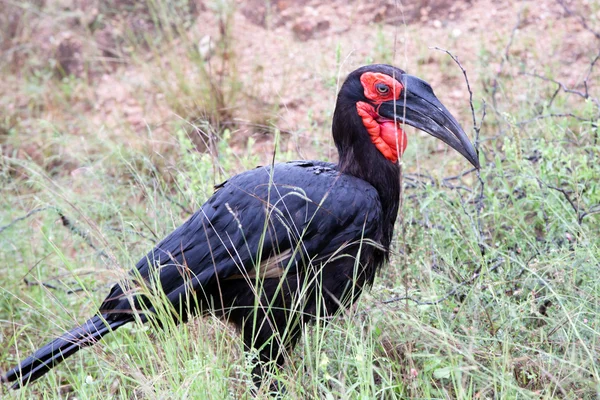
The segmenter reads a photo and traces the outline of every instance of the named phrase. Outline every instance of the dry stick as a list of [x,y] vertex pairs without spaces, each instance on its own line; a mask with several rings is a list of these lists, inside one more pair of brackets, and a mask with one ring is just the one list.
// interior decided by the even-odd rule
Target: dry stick
[[[561,90],[566,93],[570,94],[574,94],[586,100],[592,101],[595,105],[600,115],[600,101],[596,98],[590,95],[589,90],[589,80],[596,64],[600,59],[600,49],[591,62],[583,82],[584,91],[569,88],[561,82],[536,73],[523,73],[523,75],[527,75],[549,82],[556,84],[557,88],[551,97],[546,108],[550,107]],[[597,128],[597,124],[591,119],[582,117],[572,113],[559,113],[541,114],[541,111],[539,116],[518,123],[518,125],[525,125],[536,120],[548,118],[571,118],[590,123],[592,127]],[[568,16],[575,17],[579,22],[583,28],[600,40],[600,33],[592,29],[587,23],[586,19],[582,16],[574,12],[561,0],[557,0],[557,3],[560,4]]]
[[137,219],[143,226],[151,233],[153,237],[157,240],[161,239],[161,237],[155,231],[145,220],[141,218],[135,213],[131,207],[130,205],[128,208]]
[[512,30],[511,35],[507,44],[504,50],[503,56],[501,60],[500,65],[492,83],[492,91],[491,95],[494,112],[498,115],[498,111],[496,99],[496,95],[499,87],[498,82],[500,76],[503,71],[504,65],[509,57],[509,52],[514,40],[514,38],[519,27],[521,22],[521,10],[517,16],[517,21]]
[[[483,240],[483,229],[481,217],[481,211],[483,207],[484,192],[484,182],[481,177],[478,169],[474,168],[460,174],[443,179],[445,185],[455,186],[449,184],[449,181],[459,179],[475,171],[476,171],[480,187],[480,192],[477,201],[477,221],[478,243],[482,257],[485,256],[485,244]],[[473,101],[473,93],[471,89],[466,71],[460,62],[452,53],[447,50],[436,47],[434,49],[444,52],[451,57],[461,70],[464,76],[469,94],[469,100],[473,122],[473,127],[476,133],[475,148],[478,155],[479,153],[479,139],[481,127],[486,114],[486,107],[484,102],[482,114],[479,126],[477,123]],[[398,297],[384,301],[381,304],[388,304],[403,301],[411,301],[419,305],[433,305],[441,303],[453,295],[462,287],[475,281],[482,273],[480,268],[471,278],[462,282],[456,286],[439,299],[432,301],[422,301],[409,296]],[[487,269],[488,272],[492,272],[501,266],[505,258],[499,258],[494,265]]]
[[560,4],[565,11],[568,15],[577,18],[584,29],[593,34],[596,38],[600,40],[600,33],[592,29],[587,23],[584,17],[570,10],[562,0],[557,0],[557,3]]
[[[549,102],[548,107],[551,105],[557,95],[561,90],[566,93],[576,95],[586,100],[592,101],[596,106],[600,114],[600,102],[598,98],[590,96],[588,82],[596,64],[600,59],[600,50],[590,63],[589,67],[583,82],[584,91],[569,88],[561,82],[536,73],[523,73],[526,75],[534,77],[557,85],[557,89]],[[600,204],[593,205],[586,210],[582,210],[580,206],[574,202],[569,194],[565,189],[549,185],[538,179],[540,185],[543,185],[562,194],[574,211],[577,217],[578,224],[582,225],[584,218],[588,216],[600,213]],[[571,118],[590,123],[592,127],[597,128],[598,126],[593,119],[581,117],[571,113],[558,113],[552,114],[539,115],[529,120],[519,122],[519,126],[540,119],[554,117]],[[563,8],[568,15],[578,18],[581,25],[598,39],[600,40],[600,34],[589,27],[585,19],[581,16],[571,11],[562,0],[556,0]]]
[[114,227],[109,227],[105,230],[122,233],[129,233],[140,237],[144,239],[153,244],[155,243],[155,239],[151,238],[143,233],[139,231],[132,229],[126,229]]
[[[469,94],[469,101],[473,122],[473,126],[476,136],[474,145],[477,155],[479,155],[479,144],[480,132],[486,113],[486,103],[483,101],[483,109],[479,126],[477,123],[473,101],[473,94],[466,71],[456,56],[454,56],[450,51],[438,47],[434,47],[435,50],[445,52],[455,62],[462,72],[464,77]],[[476,175],[480,185],[480,189],[479,194],[476,200],[477,206],[476,210],[477,214],[476,218],[478,238],[478,245],[483,258],[485,255],[485,246],[481,214],[483,207],[484,193],[485,183],[481,177],[479,169],[473,169],[470,171],[476,171]]]
[[442,179],[442,182],[445,182],[453,180],[458,180],[464,177],[465,176],[470,174],[476,171],[478,169],[476,168],[472,168],[468,170],[456,175],[446,177]]
[[76,235],[81,237],[91,248],[98,252],[100,256],[105,258],[109,258],[107,254],[103,250],[99,250],[92,242],[91,239],[87,233],[77,226],[68,218],[64,215],[60,209],[54,206],[47,206],[34,209],[30,211],[26,214],[13,220],[5,226],[0,227],[0,233],[9,228],[15,225],[16,223],[24,220],[39,212],[47,210],[54,210],[59,216],[61,220],[62,225],[67,228]]
[[[49,257],[52,253],[51,251],[42,257],[32,266],[29,269],[25,274],[23,278],[24,283],[28,286],[41,286],[50,289],[63,291],[67,294],[72,294],[78,292],[84,291],[84,288],[66,289],[62,289],[52,284],[42,281],[34,281],[27,279],[27,275],[31,274],[32,270],[37,267],[40,263]],[[58,277],[51,280],[58,279]]]
[[194,213],[194,210],[176,200],[172,197],[166,194],[163,194],[163,197],[171,203],[175,205],[180,208],[183,212],[189,215]]
[[582,222],[585,217],[596,214],[600,214],[600,204],[597,204],[581,214],[580,219]]
[[582,225],[583,219],[588,216],[600,213],[600,204],[595,204],[597,205],[592,206],[587,210],[582,210],[571,198],[569,194],[565,189],[549,185],[544,183],[542,180],[538,180],[543,184],[550,189],[556,190],[562,194],[571,206],[575,212],[577,216],[577,221],[579,225]]
[[[557,97],[561,90],[561,88],[559,85],[556,90],[554,92],[547,104],[546,108],[549,109],[552,105],[554,101]],[[538,113],[540,113],[543,111],[543,107],[542,110]]]
[[[593,101],[599,110],[600,112],[600,103],[597,98],[591,97],[589,94],[589,87],[588,82],[591,75],[596,64],[600,59],[600,49],[599,51],[591,62],[583,82],[584,92],[582,92],[567,88],[560,82],[544,77],[537,75],[538,78],[552,82],[558,85],[560,89],[568,93],[572,93]],[[600,33],[591,28],[584,17],[574,12],[567,6],[563,0],[557,0],[557,1],[568,15],[574,17],[579,20],[579,22],[583,28],[595,36],[600,41]],[[581,118],[568,114],[564,116],[570,116],[581,120]],[[556,91],[554,96],[556,96]]]
[[[389,304],[397,302],[406,300],[411,301],[419,305],[435,305],[440,303],[446,300],[451,296],[457,293],[459,289],[474,282],[483,272],[479,271],[479,272],[474,273],[472,277],[462,282],[457,285],[443,296],[435,300],[431,301],[422,301],[412,297],[408,296],[398,297],[383,301],[382,300],[382,304]],[[494,265],[487,269],[487,273],[492,272],[499,268],[504,262],[504,258],[500,257]]]
[[28,212],[28,213],[21,217],[19,217],[13,220],[6,225],[0,227],[0,233],[1,233],[5,230],[13,226],[17,223],[24,220],[37,213],[50,209],[60,212],[58,208],[52,206],[48,206],[46,207],[42,207],[34,209]]
[[515,124],[519,126],[527,125],[538,120],[552,118],[572,118],[584,122],[590,122],[593,127],[598,126],[589,119],[579,116],[572,113],[551,113],[549,114],[541,114],[529,119],[520,121]]
[[[584,81],[585,92],[580,91],[566,87],[562,82],[549,78],[545,76],[534,73],[523,72],[522,75],[535,77],[544,81],[553,83],[558,86],[558,91],[562,90],[564,93],[574,94],[583,98],[584,99],[592,101],[596,106],[600,108],[600,102],[595,98],[590,96],[588,90],[587,81],[593,69],[594,64],[600,59],[600,52],[593,60],[590,65],[588,72]],[[582,119],[584,118],[573,116],[576,118]],[[551,101],[556,96],[554,95]]]
[[102,257],[107,259],[111,259],[104,251],[99,249],[92,243],[91,239],[87,233],[75,225],[61,212],[57,211],[64,227],[68,228],[71,232],[79,236],[93,249]]
[[86,291],[86,289],[79,287],[80,288],[68,289],[62,289],[57,286],[54,285],[46,282],[40,281],[31,281],[25,277],[23,279],[24,283],[28,286],[42,286],[46,288],[59,291],[63,291],[67,294],[74,294],[74,293]]
[[437,47],[433,47],[433,49],[444,52],[445,53],[452,58],[452,59],[457,65],[461,70],[465,79],[466,84],[469,95],[469,100],[471,112],[472,113],[473,125],[475,129],[477,134],[479,133],[477,126],[477,124],[473,102],[473,93],[471,89],[470,85],[466,71],[463,67],[459,60],[448,50]]
[[595,57],[590,64],[590,66],[586,75],[583,82],[585,91],[586,94],[590,94],[589,93],[588,81],[590,77],[594,67],[600,58],[600,49],[598,53]]

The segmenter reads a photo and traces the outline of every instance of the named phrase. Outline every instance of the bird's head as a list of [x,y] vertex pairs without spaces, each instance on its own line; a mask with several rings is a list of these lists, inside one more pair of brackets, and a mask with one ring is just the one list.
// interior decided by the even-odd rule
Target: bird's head
[[[480,168],[476,151],[458,122],[436,97],[430,85],[424,81],[392,66],[379,64],[362,67],[354,71],[348,76],[339,93],[333,127],[334,139],[342,157],[347,147],[351,147],[358,141],[365,142],[369,140],[386,159],[394,163],[406,148],[407,138],[400,125],[406,124],[428,133],[446,143],[460,153],[475,167]],[[352,134],[352,126],[360,125],[360,135]]]

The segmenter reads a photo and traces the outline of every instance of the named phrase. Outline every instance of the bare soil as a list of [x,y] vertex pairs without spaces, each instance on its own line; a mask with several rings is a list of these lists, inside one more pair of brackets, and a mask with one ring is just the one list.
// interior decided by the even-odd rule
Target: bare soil
[[[254,137],[258,151],[267,159],[272,151],[272,127],[285,133],[284,147],[297,153],[298,157],[311,158],[319,155],[306,143],[315,140],[328,145],[330,158],[336,158],[329,136],[329,124],[338,84],[350,70],[370,62],[392,63],[429,81],[438,95],[467,127],[471,124],[468,94],[461,72],[439,48],[447,49],[457,56],[469,74],[476,100],[489,97],[497,79],[524,73],[552,71],[552,77],[575,88],[580,88],[598,43],[593,33],[583,27],[575,13],[587,16],[593,24],[600,15],[588,2],[564,2],[571,14],[557,1],[470,1],[422,0],[403,4],[395,1],[239,0],[230,23],[231,50],[242,93],[228,111],[235,122],[231,142],[235,148],[245,148],[248,137]],[[83,77],[90,86],[74,94],[68,107],[46,108],[43,114],[48,121],[83,119],[94,128],[88,130],[134,146],[149,145],[153,151],[166,151],[173,143],[173,133],[168,121],[181,117],[167,103],[153,80],[151,68],[140,68],[140,62],[131,62],[131,50],[126,47],[126,33],[150,38],[160,35],[144,2],[125,0],[40,0],[40,4],[55,12],[31,17],[22,8],[6,2],[0,3],[1,24],[8,28],[0,40],[4,55],[18,77],[20,69],[39,68],[50,63],[57,75]],[[188,3],[182,10],[188,25],[177,30],[192,38],[217,38],[224,33],[213,4],[207,0]],[[9,79],[0,83],[4,92],[13,90],[16,98],[8,104],[0,104],[5,114],[11,115],[31,106],[28,94],[10,87],[21,82]],[[190,63],[175,37],[167,57],[182,56],[162,63]],[[523,87],[542,83],[531,76],[522,75]],[[510,101],[527,103],[527,99],[511,92]],[[208,56],[213,72],[219,73],[219,63]],[[33,144],[20,147],[31,156],[36,150]],[[516,105],[497,103],[500,112]],[[149,64],[156,63],[149,49],[146,56]],[[144,140],[144,144],[130,134],[132,129]],[[500,87],[499,93],[514,90],[510,87]],[[77,136],[80,128],[72,126],[72,135]],[[148,143],[147,130],[152,129],[152,140]],[[512,37],[510,51],[505,50]]]

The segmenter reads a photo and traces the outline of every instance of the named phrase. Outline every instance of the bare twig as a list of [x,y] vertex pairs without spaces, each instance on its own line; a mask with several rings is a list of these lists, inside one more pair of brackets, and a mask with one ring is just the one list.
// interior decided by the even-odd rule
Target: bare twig
[[436,186],[435,180],[431,175],[423,174],[416,173],[414,174],[402,174],[403,178],[405,187],[410,186],[409,188],[425,187],[429,185]]
[[578,120],[582,122],[590,122],[593,127],[597,126],[589,119],[570,113],[551,113],[549,114],[545,114],[539,115],[535,117],[517,122],[516,126],[521,126],[529,124],[538,120],[546,119],[551,118],[572,118]]
[[436,229],[442,231],[448,232],[452,232],[453,234],[457,233],[455,229],[451,227],[447,227],[442,225],[434,224],[428,221],[430,220],[428,219],[425,221],[418,220],[414,218],[407,222],[411,225],[413,225],[420,226],[427,229]]
[[[435,300],[429,301],[422,301],[418,299],[408,296],[398,297],[382,301],[382,304],[389,304],[402,301],[411,301],[419,305],[435,305],[440,303],[446,300],[457,293],[459,289],[474,282],[483,272],[479,271],[475,273],[470,278],[462,282],[457,285],[443,296]],[[499,258],[494,264],[494,265],[487,269],[487,272],[492,272],[499,268],[504,262],[504,258]]]
[[194,213],[194,210],[191,209],[187,206],[174,199],[174,198],[166,194],[163,194],[163,197],[173,204],[177,206],[186,214],[190,215]]
[[557,0],[557,3],[560,4],[567,14],[570,16],[577,18],[584,29],[593,34],[596,38],[600,40],[600,33],[592,29],[587,23],[587,22],[584,17],[574,12],[569,8],[567,6],[564,2],[563,0]]
[[466,71],[456,56],[455,56],[448,50],[437,47],[433,47],[433,49],[444,52],[452,58],[452,59],[458,66],[462,72],[466,83],[467,89],[469,93],[469,101],[473,122],[473,126],[477,129],[477,124],[473,102],[473,93],[471,89],[470,85]]
[[[524,72],[523,75],[531,76],[541,80],[555,84],[557,87],[545,108],[550,107],[560,92],[576,95],[586,100],[593,102],[600,114],[600,101],[595,97],[590,95],[589,86],[589,81],[595,66],[600,59],[600,49],[591,61],[584,79],[582,83],[584,90],[579,90],[567,87],[565,84],[557,80],[535,73]],[[571,118],[586,122],[590,122],[593,128],[598,126],[594,122],[597,117],[593,119],[582,117],[572,113],[552,113],[542,115],[540,109],[540,115],[528,120],[520,121],[517,125],[524,125],[540,119],[551,118]],[[596,38],[600,40],[600,33],[592,29],[587,23],[586,19],[582,16],[572,11],[563,0],[557,0],[557,3],[561,5],[567,15],[576,18],[585,30],[593,34]]]
[[[463,74],[469,94],[469,101],[473,123],[473,128],[476,134],[475,144],[474,145],[477,155],[479,155],[479,139],[481,127],[486,114],[486,107],[484,101],[482,115],[479,126],[477,123],[473,101],[473,94],[469,83],[468,76],[466,71],[456,56],[455,56],[449,51],[435,46],[434,49],[444,52],[451,57],[461,70]],[[485,256],[485,244],[483,238],[483,225],[481,217],[481,212],[483,208],[484,192],[485,183],[481,177],[480,172],[477,168],[477,178],[480,184],[480,190],[476,202],[477,206],[476,208],[477,218],[476,216],[478,239],[478,243],[482,257]],[[444,185],[453,188],[466,188],[463,186],[450,185],[447,181]],[[520,13],[519,15],[519,21],[514,29],[517,29],[520,21]]]
[[97,251],[100,256],[104,258],[109,258],[107,254],[102,250],[98,249],[92,242],[91,239],[87,233],[73,223],[69,218],[64,215],[60,209],[54,206],[47,206],[34,209],[25,214],[24,216],[16,218],[6,225],[0,227],[0,233],[13,226],[17,223],[24,220],[42,211],[51,210],[55,211],[58,215],[61,221],[62,225],[71,231],[71,232],[80,237],[86,242],[86,244],[96,251]]
[[583,82],[586,95],[588,93],[589,93],[588,81],[594,68],[596,64],[600,58],[600,49],[598,53],[595,57],[590,64],[590,66],[586,75]]
[[155,239],[151,238],[143,233],[139,231],[132,229],[126,229],[109,227],[105,230],[122,233],[130,233],[140,237],[148,241],[148,242],[155,243]]
[[63,291],[67,294],[72,294],[85,291],[85,289],[80,287],[72,289],[65,289],[59,288],[59,287],[49,283],[41,281],[32,281],[28,279],[25,277],[23,280],[27,286],[42,286],[46,288],[59,291]]
[[510,48],[511,48],[517,31],[521,23],[521,12],[519,12],[517,16],[517,21],[514,26],[511,33],[509,40],[504,50],[503,56],[500,62],[500,65],[498,69],[494,79],[492,83],[492,90],[491,94],[492,102],[494,110],[497,114],[498,111],[496,97],[499,85],[498,83],[500,75],[502,74],[505,63],[508,61],[509,57]]
[[465,171],[459,174],[451,176],[446,177],[442,179],[442,182],[457,180],[462,178],[465,176],[477,171],[477,168],[472,168],[470,169]]
[[563,194],[563,195],[568,202],[576,213],[577,215],[579,212],[579,208],[573,201],[570,197],[566,190],[561,188],[549,185],[545,185],[549,188],[557,191]]
[[[559,89],[566,93],[574,94],[584,99],[592,101],[600,109],[600,102],[595,98],[590,96],[588,90],[588,86],[587,82],[592,71],[594,65],[600,57],[600,52],[592,62],[584,81],[584,86],[585,90],[584,92],[577,90],[569,88],[561,82],[554,79],[549,78],[545,76],[534,73],[524,72],[522,74],[527,76],[531,76],[540,79],[544,81],[553,83],[557,85]],[[553,101],[556,93],[551,100]]]
[[37,213],[51,209],[56,211],[59,212],[58,208],[51,206],[47,206],[49,207],[42,207],[34,209],[25,214],[24,216],[16,218],[9,223],[1,227],[0,228],[0,233],[13,226],[17,223],[26,219]]
[[588,216],[600,213],[600,204],[596,204],[588,208],[587,210],[583,209],[577,204],[573,200],[570,195],[565,189],[547,184],[542,181],[538,179],[539,183],[544,185],[548,188],[557,191],[563,195],[574,211],[576,215],[578,224],[582,225],[584,218]]
[[33,281],[27,278],[27,275],[31,274],[34,268],[35,268],[43,261],[49,257],[52,253],[51,252],[46,254],[46,255],[42,257],[32,266],[29,269],[25,274],[23,278],[24,283],[28,286],[42,286],[49,289],[63,291],[67,294],[72,294],[78,292],[84,291],[86,289],[80,288],[71,289],[65,290],[60,288],[52,284],[46,282],[38,281],[40,280]]
[[580,218],[581,222],[585,217],[596,214],[600,214],[600,204],[596,204],[596,205],[591,207],[586,211],[582,212],[582,213],[579,218]]
[[97,248],[92,242],[87,232],[84,231],[77,226],[61,212],[57,211],[64,227],[68,228],[71,232],[82,238],[86,243],[90,247],[96,251],[101,257],[109,259],[110,258],[104,251]]
[[467,192],[471,193],[473,192],[471,188],[468,187],[461,184],[454,184],[448,181],[443,181],[442,184],[443,187],[446,187],[453,190],[463,190]]

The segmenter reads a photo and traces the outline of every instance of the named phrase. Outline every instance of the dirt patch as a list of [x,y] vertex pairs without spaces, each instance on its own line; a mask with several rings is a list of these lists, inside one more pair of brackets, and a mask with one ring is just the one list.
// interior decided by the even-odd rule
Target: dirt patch
[[[590,24],[598,18],[589,5],[565,3],[574,10],[570,13],[558,3],[548,0],[536,3],[535,8],[526,2],[423,0],[400,5],[395,1],[250,0],[237,2],[237,8],[224,27],[221,12],[200,1],[177,2],[179,8],[164,10],[180,17],[177,21],[159,29],[146,2],[119,0],[104,2],[97,0],[48,1],[36,3],[45,13],[42,18],[6,2],[0,4],[0,22],[6,33],[0,39],[5,61],[9,58],[18,72],[26,59],[28,69],[39,69],[52,65],[59,77],[71,75],[83,77],[93,84],[94,98],[92,107],[70,106],[78,108],[78,115],[92,122],[98,128],[105,126],[110,137],[130,141],[132,131],[140,137],[150,130],[157,142],[172,142],[173,132],[169,121],[202,116],[202,101],[196,101],[197,115],[183,115],[166,102],[154,71],[176,63],[192,82],[197,76],[196,60],[190,58],[189,45],[195,43],[212,74],[230,73],[239,86],[238,94],[224,110],[228,115],[228,129],[233,129],[231,145],[242,151],[250,137],[257,142],[257,150],[267,161],[272,151],[272,133],[277,127],[284,135],[283,150],[289,150],[304,158],[323,157],[336,157],[329,133],[332,111],[338,86],[345,75],[358,66],[373,62],[392,63],[429,81],[442,101],[469,127],[470,121],[468,96],[460,70],[437,47],[448,49],[458,56],[469,74],[477,100],[488,96],[495,79],[551,68],[554,77],[575,88],[581,86],[598,43],[597,38],[579,22],[577,15],[591,15]],[[130,37],[156,42],[144,56],[142,47],[136,47],[136,57],[157,68],[143,68],[140,62],[130,62]],[[223,53],[218,46],[205,51],[201,47],[225,34],[231,37],[226,64],[219,58]],[[161,45],[157,35],[166,30],[177,34],[170,39],[170,47],[157,53]],[[499,111],[513,107],[515,99],[526,105],[528,99],[512,96],[512,104],[498,102]],[[522,88],[501,87],[498,97]],[[533,81],[529,85],[539,84],[534,78],[522,76],[517,82]],[[506,48],[511,36],[514,42],[507,53]],[[592,90],[596,81],[592,78],[587,82]],[[306,146],[306,142],[319,142],[320,146]]]

